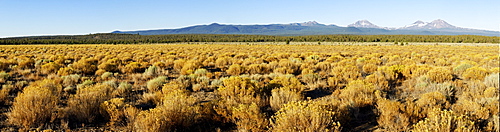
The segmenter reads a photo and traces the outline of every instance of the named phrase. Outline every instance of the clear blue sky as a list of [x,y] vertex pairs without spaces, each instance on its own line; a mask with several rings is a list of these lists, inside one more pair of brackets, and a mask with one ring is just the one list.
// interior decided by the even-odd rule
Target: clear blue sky
[[382,1],[368,0],[346,1],[331,0],[224,0],[90,0],[0,0],[0,37],[39,35],[70,34],[84,34],[115,31],[120,30],[159,29],[184,27],[194,25],[216,23],[231,24],[261,24],[315,21],[325,24],[333,24],[344,26],[365,19],[377,25],[385,27],[399,27],[410,24],[418,20],[429,22],[436,19],[442,19],[453,25],[461,27],[500,31],[500,0],[386,0]]

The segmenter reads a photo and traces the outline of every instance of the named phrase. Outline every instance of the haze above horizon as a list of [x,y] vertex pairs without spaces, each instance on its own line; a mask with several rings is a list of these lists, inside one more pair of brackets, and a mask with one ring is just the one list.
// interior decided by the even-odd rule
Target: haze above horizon
[[170,0],[163,1],[157,0],[134,1],[130,0],[90,0],[82,1],[48,0],[41,1],[35,0],[0,0],[0,38],[7,37],[41,35],[61,35],[82,34],[111,32],[117,30],[125,31],[130,30],[163,29],[179,28],[195,25],[215,23],[228,24],[240,24],[244,25],[255,24],[280,24],[313,21],[325,24],[333,24],[341,26],[346,26],[360,20],[367,20],[382,27],[400,27],[411,24],[418,20],[429,22],[436,19],[442,19],[455,26],[477,29],[496,31],[500,31],[500,15],[498,17],[500,1],[496,0],[479,0],[475,1],[459,0],[455,1],[447,0],[422,0],[418,1],[402,0],[372,1],[367,0],[353,1],[342,1],[312,0],[306,1],[292,0],[286,1],[282,0],[264,1],[266,0],[246,1],[218,0],[209,1],[193,0],[176,1]]

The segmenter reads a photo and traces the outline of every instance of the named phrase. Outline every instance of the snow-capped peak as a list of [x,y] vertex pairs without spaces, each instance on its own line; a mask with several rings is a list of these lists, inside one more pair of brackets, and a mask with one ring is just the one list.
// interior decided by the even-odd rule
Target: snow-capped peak
[[428,23],[430,22],[417,21],[410,25],[407,25],[401,28],[402,29],[432,29],[449,28],[458,28],[454,26],[449,24],[443,20],[439,19],[438,19]]
[[429,22],[424,22],[419,20],[410,25],[407,25],[401,28],[411,29],[420,28],[421,28],[427,25],[428,23]]
[[368,28],[382,28],[378,26],[373,24],[367,20],[361,20],[359,21],[358,21],[352,24],[348,25],[348,27],[353,27]]

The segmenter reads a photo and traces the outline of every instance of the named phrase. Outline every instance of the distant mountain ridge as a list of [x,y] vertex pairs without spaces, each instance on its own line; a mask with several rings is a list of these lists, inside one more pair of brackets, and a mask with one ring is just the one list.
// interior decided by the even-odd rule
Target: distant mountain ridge
[[439,19],[431,22],[416,21],[416,22],[410,25],[405,26],[400,28],[401,29],[440,29],[444,28],[451,29],[460,29],[460,27],[457,27],[450,24],[443,20]]
[[454,26],[441,19],[438,19],[431,22],[416,21],[412,24],[402,27],[396,28],[380,27],[366,20],[361,20],[347,26],[348,27],[343,27],[335,25],[327,25],[312,21],[300,23],[280,24],[256,25],[230,25],[214,23],[207,25],[199,25],[175,29],[142,30],[140,31],[115,31],[111,33],[125,33],[130,34],[151,35],[174,34],[238,34],[261,35],[275,35],[288,36],[311,35],[349,34],[360,35],[394,35],[398,34],[413,35],[471,35],[494,36],[500,36],[500,32],[484,30],[470,29]]

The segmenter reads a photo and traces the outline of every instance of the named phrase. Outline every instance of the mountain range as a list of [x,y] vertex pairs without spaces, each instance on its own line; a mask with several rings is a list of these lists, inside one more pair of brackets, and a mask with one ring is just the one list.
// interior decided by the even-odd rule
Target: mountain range
[[500,36],[500,32],[465,28],[454,26],[441,19],[438,19],[431,22],[416,21],[412,24],[396,28],[380,27],[366,20],[361,20],[349,25],[345,27],[334,25],[327,25],[312,21],[301,23],[279,24],[257,25],[230,25],[214,23],[207,25],[199,25],[175,29],[140,30],[138,31],[115,31],[111,33],[123,33],[130,34],[151,35],[176,34],[239,34],[262,35],[278,35],[287,36],[310,35],[350,34],[361,35],[393,35],[397,34],[414,35],[471,35],[494,36]]

